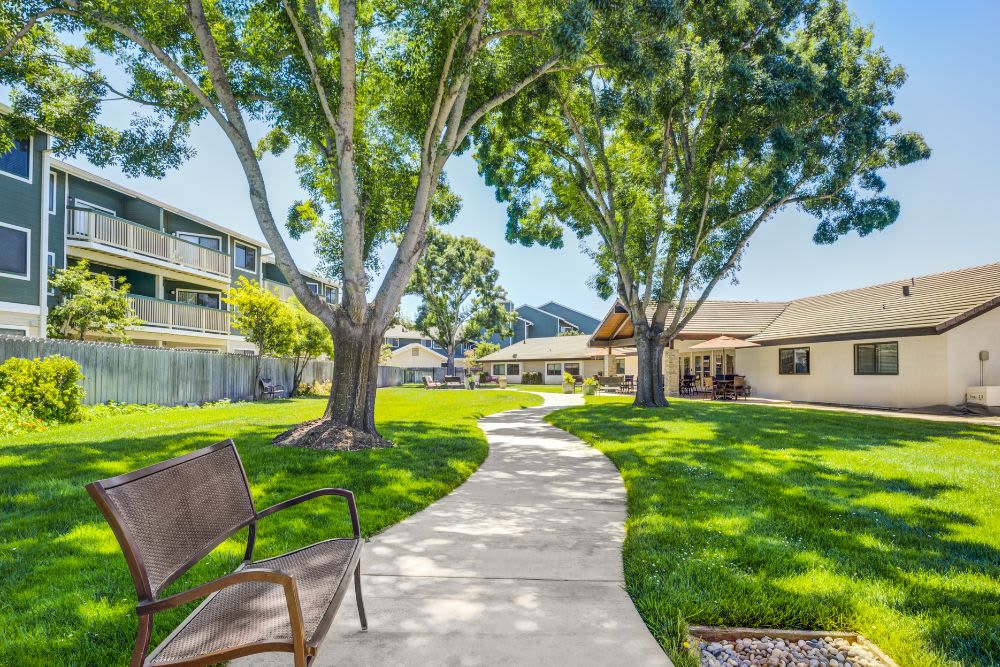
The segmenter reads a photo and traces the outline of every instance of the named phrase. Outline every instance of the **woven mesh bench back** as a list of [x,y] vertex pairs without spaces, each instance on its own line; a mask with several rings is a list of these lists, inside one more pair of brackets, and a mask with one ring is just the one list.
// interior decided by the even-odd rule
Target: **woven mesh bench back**
[[255,511],[243,468],[232,441],[226,441],[198,451],[120,476],[92,484],[90,491],[113,527],[129,562],[140,595],[155,595],[228,537],[254,520]]

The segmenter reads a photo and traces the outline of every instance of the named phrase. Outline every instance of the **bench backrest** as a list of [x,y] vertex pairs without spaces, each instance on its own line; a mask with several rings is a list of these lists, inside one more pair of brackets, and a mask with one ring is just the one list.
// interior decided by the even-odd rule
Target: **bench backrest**
[[265,390],[269,390],[273,388],[274,384],[272,379],[268,378],[263,378],[259,380],[261,385]]
[[126,557],[140,600],[151,599],[213,549],[236,532],[254,522],[256,513],[244,470],[232,440],[227,440],[173,459],[112,478],[91,483],[86,488],[109,522]]
[[449,383],[462,383],[462,380],[460,376],[444,376],[444,382]]

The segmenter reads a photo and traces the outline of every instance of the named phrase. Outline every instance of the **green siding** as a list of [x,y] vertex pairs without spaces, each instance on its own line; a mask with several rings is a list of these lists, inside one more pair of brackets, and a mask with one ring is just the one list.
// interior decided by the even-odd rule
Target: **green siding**
[[41,152],[46,146],[46,135],[39,133],[34,137],[31,160],[31,184],[0,172],[0,222],[30,230],[29,257],[29,280],[0,277],[0,301],[34,305],[38,305],[40,229],[41,205]]
[[221,248],[223,252],[228,252],[229,244],[229,236],[222,232],[169,211],[164,211],[165,232],[169,234],[174,234],[177,232],[185,232],[210,236],[221,237]]
[[124,198],[123,207],[119,212],[119,217],[156,229],[160,229],[160,208],[150,203],[141,200],[129,198]]

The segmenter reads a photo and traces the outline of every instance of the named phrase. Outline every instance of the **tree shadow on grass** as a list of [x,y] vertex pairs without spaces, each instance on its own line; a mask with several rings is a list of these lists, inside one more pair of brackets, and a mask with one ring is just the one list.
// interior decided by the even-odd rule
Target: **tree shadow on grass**
[[995,501],[985,494],[990,473],[976,467],[993,456],[1000,434],[988,427],[749,406],[678,403],[667,409],[647,410],[600,403],[556,413],[550,420],[597,445],[619,467],[629,491],[628,534],[624,550],[627,586],[649,627],[676,657],[681,653],[679,617],[696,624],[861,631],[881,644],[903,665],[958,663],[970,665],[993,664],[1000,652],[995,620],[1000,618],[1000,554],[996,540]]
[[[344,487],[355,492],[364,535],[371,536],[442,497],[459,484],[486,458],[487,445],[472,416],[444,417],[439,421],[408,418],[380,420],[379,429],[398,444],[392,449],[332,452],[278,448],[270,444],[272,437],[322,409],[323,401],[271,405],[258,419],[224,418],[205,424],[184,422],[193,412],[176,412],[178,427],[154,434],[124,433],[118,426],[132,422],[109,420],[109,428],[74,438],[59,430],[30,437],[24,444],[6,443],[0,449],[0,595],[0,615],[8,640],[0,644],[0,664],[126,664],[136,630],[135,593],[124,559],[109,527],[83,488],[86,483],[139,468],[231,437],[237,444],[258,509],[320,487]],[[260,523],[255,557],[267,557],[331,537],[351,535],[350,520],[342,499],[321,498],[271,516]],[[247,537],[242,530],[169,588],[173,593],[230,571],[241,561]],[[193,608],[194,604],[157,617],[153,646]]]

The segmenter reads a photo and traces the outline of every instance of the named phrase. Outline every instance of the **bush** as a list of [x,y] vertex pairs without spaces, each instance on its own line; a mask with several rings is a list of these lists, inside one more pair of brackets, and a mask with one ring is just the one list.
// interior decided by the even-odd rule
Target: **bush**
[[535,385],[539,385],[543,384],[542,373],[540,372],[526,372],[522,374],[521,380],[522,384]]
[[10,405],[3,403],[3,397],[0,395],[0,437],[4,437],[28,431],[44,431],[48,426],[42,421],[35,417],[30,411],[16,408]]
[[298,396],[313,396],[328,397],[332,389],[332,381],[317,381],[311,384],[306,383],[300,384],[295,393]]
[[107,403],[82,407],[81,419],[85,421],[93,421],[110,417],[138,413],[143,413],[154,412],[165,408],[157,404],[131,404],[118,402],[109,400]]
[[84,392],[79,383],[83,378],[79,364],[73,360],[58,354],[41,359],[12,358],[0,365],[0,398],[4,405],[19,411],[26,411],[39,420],[57,422],[78,421],[81,417],[81,408]]
[[583,385],[588,386],[596,387],[600,384],[597,379],[593,377],[589,377],[583,380]]
[[563,372],[563,384],[575,384],[575,379],[573,375],[567,372]]

